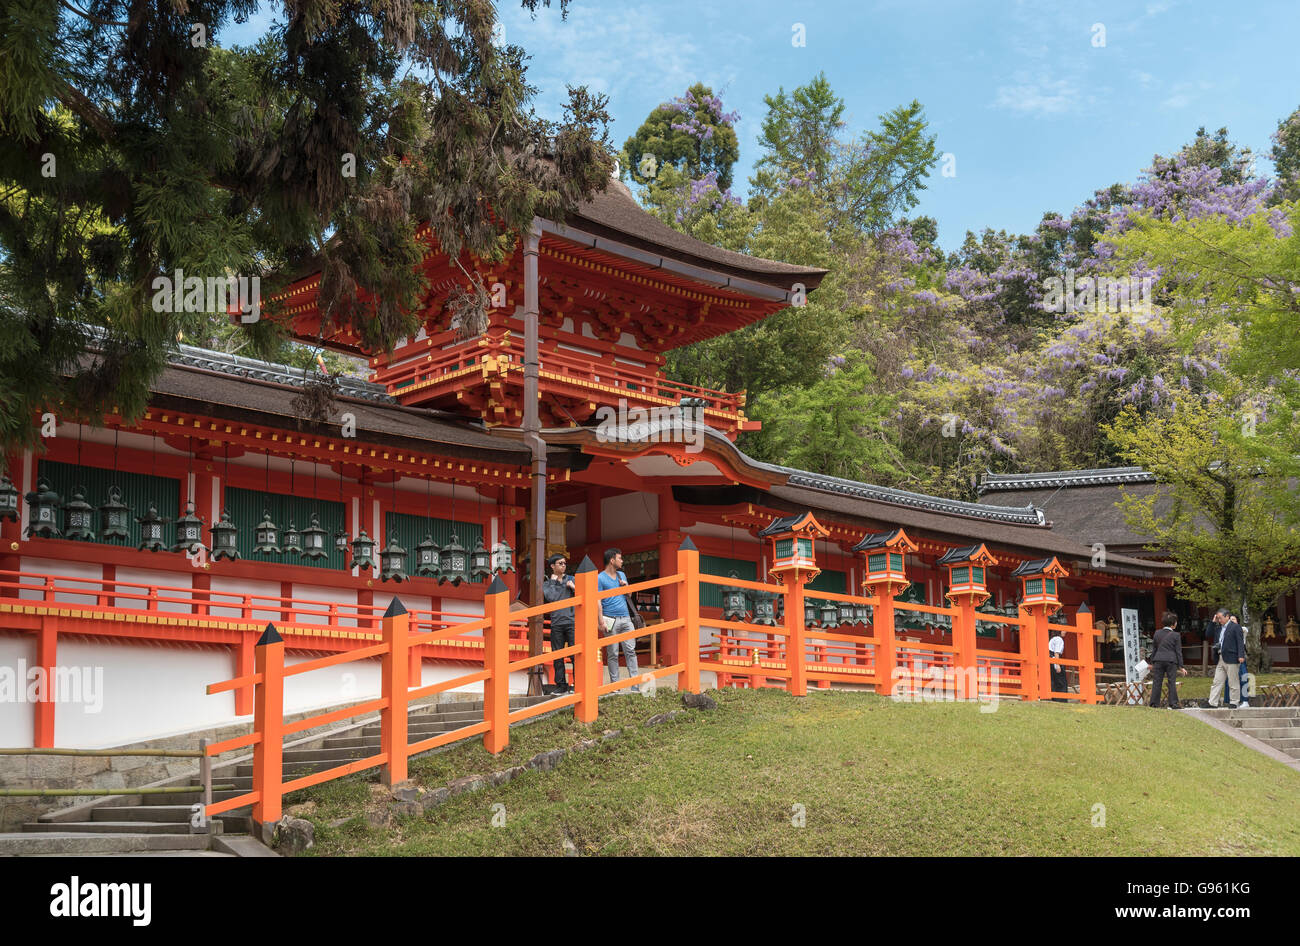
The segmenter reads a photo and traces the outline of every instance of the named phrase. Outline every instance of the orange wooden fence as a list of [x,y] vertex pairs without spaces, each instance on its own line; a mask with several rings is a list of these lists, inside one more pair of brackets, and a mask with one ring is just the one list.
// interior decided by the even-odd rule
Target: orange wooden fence
[[[1057,663],[1079,669],[1079,692],[1052,693],[1046,649],[1049,625],[1044,611],[996,620],[1019,628],[1021,645],[1018,654],[977,648],[974,622],[983,616],[971,606],[944,608],[817,591],[818,598],[873,607],[873,625],[849,632],[805,625],[803,584],[773,585],[700,574],[698,551],[688,537],[677,554],[677,573],[599,592],[596,567],[586,558],[575,574],[576,597],[511,611],[508,590],[498,577],[487,591],[483,618],[427,631],[412,631],[410,614],[396,598],[382,618],[380,642],[286,667],[283,640],[273,625],[268,625],[257,645],[253,673],[208,686],[208,694],[253,687],[254,732],[207,746],[208,756],[251,747],[253,754],[252,790],[209,806],[208,817],[252,804],[255,822],[278,821],[284,794],[374,767],[387,785],[404,781],[410,756],[480,734],[488,751],[496,754],[508,746],[510,724],[572,705],[577,720],[595,722],[600,696],[659,678],[675,676],[678,689],[699,692],[701,672],[714,671],[720,681],[741,677],[758,686],[779,685],[796,695],[806,695],[809,684],[855,684],[902,696],[935,683],[958,699],[977,695],[960,687],[962,679],[987,681],[984,696],[1029,699],[1056,697],[1097,703],[1094,661],[1057,659]],[[370,757],[284,781],[282,739],[311,728],[376,711],[380,712],[381,750]],[[284,679],[355,660],[381,660],[382,682],[379,698],[289,723],[284,722]],[[408,742],[407,720],[410,703],[445,691],[482,684],[483,720],[415,742]],[[602,637],[598,631],[602,599],[653,588],[676,588],[677,616],[645,628]],[[410,687],[410,648],[481,633],[484,666],[448,680]],[[785,603],[783,623],[774,626],[703,617],[700,606],[701,584],[726,585],[782,595]],[[617,681],[601,682],[600,651],[613,643],[656,634],[676,634],[678,662]],[[512,711],[509,705],[509,675],[569,656],[574,657],[574,692]],[[528,619],[568,607],[575,609],[575,644],[518,660],[510,658],[510,644]],[[894,610],[912,610],[953,619],[952,646],[895,639]],[[1077,624],[1056,627],[1078,637],[1078,654],[1093,654],[1091,615],[1081,608]],[[717,639],[702,643],[702,634],[711,631]]]

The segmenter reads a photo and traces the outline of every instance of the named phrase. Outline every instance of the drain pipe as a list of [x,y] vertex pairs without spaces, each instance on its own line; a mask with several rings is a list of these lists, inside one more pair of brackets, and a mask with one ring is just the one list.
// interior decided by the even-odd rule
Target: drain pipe
[[[541,222],[535,217],[524,237],[523,257],[524,275],[524,308],[523,319],[525,327],[523,432],[531,454],[531,527],[527,540],[531,553],[530,582],[530,606],[542,604],[542,584],[544,579],[547,459],[545,442],[542,437],[539,413],[539,370],[540,356],[539,333],[539,276],[538,269]],[[534,657],[542,653],[542,617],[534,616],[529,623],[529,654]],[[541,695],[544,670],[540,664],[530,668],[528,695]]]

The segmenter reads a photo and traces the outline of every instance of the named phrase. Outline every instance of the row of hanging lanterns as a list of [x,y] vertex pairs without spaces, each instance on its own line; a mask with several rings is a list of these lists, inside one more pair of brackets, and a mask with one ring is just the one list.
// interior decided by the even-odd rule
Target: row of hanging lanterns
[[[86,488],[78,486],[66,504],[45,478],[40,479],[35,490],[24,497],[31,511],[26,537],[95,541],[94,515],[99,512],[99,538],[104,539],[128,539],[129,507],[121,502],[121,492],[115,485],[97,510],[85,501]],[[416,549],[416,575],[458,585],[463,581],[486,582],[494,573],[514,571],[513,548],[504,540],[496,543],[490,553],[479,537],[473,550],[465,550],[454,533],[445,547],[439,547],[428,533]],[[142,529],[139,550],[195,553],[205,548],[202,539],[203,520],[195,514],[194,503],[187,502],[183,514],[172,521],[160,515],[152,500],[143,516],[133,517]],[[312,512],[308,528],[299,531],[293,521],[282,534],[266,508],[255,528],[254,554],[296,554],[314,561],[328,557],[327,531],[320,526],[318,513]],[[227,508],[210,528],[212,537],[211,560],[239,560],[238,531]],[[364,530],[351,542],[343,531],[334,535],[334,548],[353,558],[347,568],[373,569],[377,543]],[[391,536],[387,547],[380,551],[381,580],[407,581],[407,551]],[[0,475],[0,519],[19,520],[19,493],[7,475]],[[170,521],[174,527],[174,541],[168,547],[163,530]],[[63,510],[63,529],[59,528],[59,510]]]

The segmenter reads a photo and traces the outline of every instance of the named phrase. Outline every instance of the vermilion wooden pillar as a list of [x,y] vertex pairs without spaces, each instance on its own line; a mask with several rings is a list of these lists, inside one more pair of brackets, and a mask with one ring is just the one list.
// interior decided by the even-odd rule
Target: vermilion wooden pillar
[[[55,672],[57,661],[57,617],[43,616],[37,633],[36,662],[44,674],[45,686],[42,699],[34,704],[34,748],[51,748],[55,746],[55,723],[56,693],[54,689],[57,679]],[[24,680],[16,685],[26,685]]]
[[[235,665],[233,677],[238,679],[254,674],[256,644],[259,636],[254,630],[241,633],[235,652]],[[248,686],[235,689],[235,714],[240,716],[252,714],[254,710],[254,687]]]

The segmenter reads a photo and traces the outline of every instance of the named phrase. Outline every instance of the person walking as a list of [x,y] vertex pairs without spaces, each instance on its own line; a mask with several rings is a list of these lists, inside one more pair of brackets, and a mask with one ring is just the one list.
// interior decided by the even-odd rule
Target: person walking
[[[543,584],[542,592],[544,601],[550,603],[576,597],[575,579],[566,574],[567,562],[564,556],[557,553],[546,560],[550,573]],[[557,651],[573,645],[575,641],[575,615],[572,606],[550,612],[550,635],[551,651]],[[567,682],[565,657],[553,661],[555,694],[573,693],[573,687]]]
[[1232,620],[1229,611],[1225,608],[1219,608],[1214,617],[1215,623],[1221,626],[1218,639],[1219,656],[1208,701],[1210,707],[1218,709],[1221,705],[1221,698],[1225,680],[1228,685],[1230,695],[1229,706],[1235,710],[1241,703],[1240,667],[1245,661],[1244,639],[1240,626]]
[[[1053,693],[1061,693],[1068,692],[1068,680],[1065,669],[1061,664],[1053,662],[1050,666],[1050,685]],[[1049,655],[1053,658],[1059,658],[1063,655],[1065,641],[1062,633],[1057,629],[1049,639],[1048,647]],[[1069,702],[1065,697],[1052,696],[1052,701],[1063,702]]]
[[[626,595],[611,595],[601,599],[602,615],[602,625],[605,636],[611,636],[635,629]],[[612,548],[604,552],[604,567],[597,577],[598,591],[611,590],[628,584],[625,574],[621,570],[623,563],[623,557],[620,549]],[[609,682],[614,683],[618,678],[618,655],[620,642],[630,678],[638,676],[639,672],[635,649],[635,638],[628,638],[606,646],[606,662],[609,675]],[[632,692],[640,692],[640,685],[633,685]]]
[[1149,705],[1154,708],[1159,707],[1163,680],[1168,679],[1168,708],[1181,709],[1177,695],[1175,670],[1179,675],[1186,675],[1188,671],[1183,667],[1181,637],[1177,630],[1177,617],[1172,611],[1165,611],[1161,617],[1162,624],[1153,637],[1152,657],[1151,662],[1153,667],[1152,682],[1152,693]]

